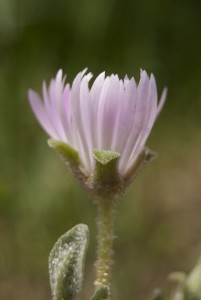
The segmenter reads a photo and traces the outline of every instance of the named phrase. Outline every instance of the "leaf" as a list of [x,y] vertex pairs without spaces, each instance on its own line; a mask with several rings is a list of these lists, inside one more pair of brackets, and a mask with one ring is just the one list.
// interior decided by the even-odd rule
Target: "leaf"
[[101,286],[98,288],[96,290],[94,294],[91,299],[92,300],[100,300],[107,299],[109,294],[109,287],[107,286],[101,285],[103,286]]
[[83,278],[83,268],[85,257],[86,250],[88,243],[88,227],[83,224],[79,224],[74,227],[58,239],[50,253],[49,260],[49,268],[50,282],[53,300],[72,300],[80,292],[82,284]]

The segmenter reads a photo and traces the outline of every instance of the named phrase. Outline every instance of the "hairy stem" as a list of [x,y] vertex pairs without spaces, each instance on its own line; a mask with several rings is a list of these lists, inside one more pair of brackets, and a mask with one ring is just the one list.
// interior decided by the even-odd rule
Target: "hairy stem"
[[101,200],[97,202],[98,210],[97,226],[98,232],[97,240],[98,244],[97,251],[97,260],[95,265],[96,267],[96,277],[95,286],[98,287],[105,285],[111,289],[111,279],[112,257],[113,253],[112,248],[114,236],[113,231],[114,209],[114,201],[109,200],[107,201],[103,200],[102,202]]

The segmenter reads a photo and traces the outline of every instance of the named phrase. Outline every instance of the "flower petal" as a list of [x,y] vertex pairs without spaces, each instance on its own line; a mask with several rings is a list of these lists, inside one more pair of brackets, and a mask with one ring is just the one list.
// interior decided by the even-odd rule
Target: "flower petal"
[[98,123],[97,122],[97,117],[99,102],[100,95],[102,90],[105,78],[105,72],[103,72],[96,78],[91,88],[90,93],[90,98],[91,114],[91,131],[92,145],[92,149],[97,148],[98,148],[98,144],[97,127]]
[[116,118],[117,106],[117,102],[119,95],[119,88],[120,90],[119,80],[117,74],[116,76],[112,75],[112,76],[106,78],[99,98],[98,115],[97,119],[98,125],[97,131],[98,137],[98,148],[104,150],[110,150],[111,148],[113,134],[114,126]]
[[160,97],[157,113],[157,118],[163,108],[164,105],[167,97],[168,89],[165,87],[162,92],[161,99]]
[[71,94],[72,110],[72,115],[73,125],[75,129],[74,134],[74,141],[77,147],[78,150],[81,145],[82,150],[83,148],[82,155],[82,160],[88,172],[90,172],[91,162],[90,156],[91,154],[91,149],[89,149],[89,144],[88,146],[87,139],[85,125],[83,121],[81,110],[81,86],[82,76],[84,75],[83,72],[80,72],[73,81]]
[[58,139],[58,136],[48,117],[43,104],[38,94],[32,90],[30,89],[28,92],[28,96],[31,107],[39,122],[44,129],[52,138],[57,139]]
[[91,73],[86,74],[86,69],[76,75],[71,88],[68,83],[65,86],[65,76],[62,75],[62,70],[58,71],[55,78],[51,80],[48,88],[43,81],[42,91],[44,103],[38,94],[31,90],[29,92],[29,100],[32,108],[40,124],[51,137],[67,143],[78,151],[82,163],[83,171],[87,176],[92,174],[94,170],[93,150],[97,148],[104,151],[111,150],[120,153],[118,168],[119,173],[123,176],[132,166],[143,148],[155,121],[161,110],[165,102],[167,91],[166,87],[163,91],[159,104],[157,102],[157,91],[156,82],[154,77],[151,73],[150,79],[145,71],[141,70],[140,80],[138,85],[136,85],[134,78],[129,79],[126,75],[123,81],[119,79],[117,75],[105,76],[104,72],[97,77],[92,85],[91,89],[89,89],[89,82],[92,76]]
[[128,161],[135,145],[143,128],[146,119],[147,109],[148,87],[149,89],[149,78],[146,72],[142,70],[139,84],[137,88],[135,108],[133,116],[133,123],[130,135],[129,136],[120,160],[119,166],[120,172],[124,173],[126,170]]

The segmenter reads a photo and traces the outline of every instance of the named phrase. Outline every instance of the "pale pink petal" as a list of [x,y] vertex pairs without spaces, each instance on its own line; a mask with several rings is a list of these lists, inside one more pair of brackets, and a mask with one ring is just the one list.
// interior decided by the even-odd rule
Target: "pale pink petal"
[[115,151],[120,152],[121,144],[121,142],[123,138],[122,134],[121,129],[124,125],[121,123],[123,122],[122,117],[122,109],[124,105],[124,101],[126,102],[124,98],[125,95],[123,94],[125,93],[124,86],[122,80],[120,80],[119,85],[119,94],[117,95],[116,104],[117,108],[116,110],[116,114],[114,122],[114,126],[112,139],[111,150]]
[[86,75],[88,76],[84,76],[81,82],[80,89],[80,106],[82,123],[84,128],[85,132],[86,139],[89,153],[90,171],[92,171],[93,160],[92,143],[92,134],[91,129],[93,125],[92,122],[92,109],[90,100],[90,96],[88,84],[90,79],[92,78],[91,74]]
[[59,70],[56,76],[56,79],[51,81],[49,89],[49,93],[45,82],[43,82],[42,90],[43,94],[44,103],[47,114],[50,121],[54,126],[56,130],[58,135],[63,141],[67,141],[67,136],[65,128],[64,129],[65,126],[62,121],[63,120],[61,116],[63,108],[62,105],[63,90],[64,88],[63,86],[64,82],[62,79],[62,72],[63,71]]
[[125,167],[125,171],[130,168],[130,167],[134,162],[138,155],[142,150],[151,130],[155,120],[157,111],[157,91],[155,79],[153,75],[151,75],[149,82],[148,92],[147,105],[147,110],[145,115],[144,116],[144,122],[137,140],[134,146],[127,163]]
[[146,72],[141,70],[140,80],[138,85],[126,75],[123,81],[119,79],[117,75],[112,75],[105,78],[105,73],[100,74],[95,80],[90,90],[88,85],[91,78],[92,74],[85,75],[87,68],[77,75],[72,84],[72,88],[67,84],[65,85],[65,76],[62,75],[62,70],[59,70],[55,78],[51,80],[48,88],[43,81],[42,93],[44,102],[42,102],[38,94],[30,90],[29,93],[29,99],[32,109],[41,125],[51,137],[66,142],[78,151],[82,164],[83,172],[87,175],[92,174],[94,170],[93,149],[98,148],[104,150],[112,150],[120,152],[120,156],[118,168],[119,172],[122,176],[132,167],[139,153],[143,148],[145,144],[156,119],[162,108],[165,102],[167,92],[164,88],[159,104],[157,98],[157,89],[155,79],[152,74],[149,78]]
[[131,132],[129,136],[120,160],[119,167],[121,172],[124,172],[126,168],[129,158],[138,139],[141,131],[143,128],[144,124],[146,120],[147,108],[147,103],[149,84],[149,78],[146,72],[142,70],[139,84],[137,88],[136,97],[136,102],[135,109],[133,117],[134,118]]
[[103,72],[96,78],[91,88],[90,93],[90,97],[91,115],[92,113],[91,120],[91,131],[92,145],[92,149],[97,148],[98,146],[97,126],[97,115],[99,103],[99,100],[102,89],[104,83],[105,77],[105,72]]
[[113,140],[114,138],[115,143],[114,150],[119,152],[121,153],[124,151],[125,145],[130,134],[133,125],[134,119],[133,117],[134,115],[136,103],[136,85],[134,79],[132,78],[131,80],[125,79],[124,82],[124,86],[121,94],[121,98],[119,104],[120,104],[118,108],[116,121],[114,135]]
[[58,136],[54,128],[51,124],[47,115],[44,107],[38,94],[31,90],[28,91],[28,96],[31,107],[39,122],[44,129],[48,134],[51,137],[55,139],[58,139]]
[[85,150],[82,153],[82,159],[84,163],[84,164],[89,171],[90,167],[90,161],[91,163],[90,156],[90,151],[89,147],[87,143],[85,127],[84,126],[81,113],[80,100],[80,89],[82,77],[84,75],[84,71],[77,75],[73,82],[72,87],[71,99],[72,103],[72,111],[73,125],[75,128],[75,142],[78,147],[79,141],[79,136],[82,144],[82,148]]
[[71,109],[70,92],[70,88],[69,84],[67,84],[64,89],[62,97],[61,108],[61,119],[66,136],[68,145],[73,143],[72,132],[72,122],[71,113],[72,107]]
[[[97,115],[96,121],[97,123],[97,147],[100,149],[102,149],[103,141],[103,118],[105,102],[106,100],[109,87],[110,81],[109,77],[106,77],[105,81],[104,81],[102,89],[100,95],[98,104]],[[106,150],[105,148],[104,150]]]
[[149,82],[148,96],[147,103],[147,111],[145,117],[144,116],[145,121],[141,130],[140,137],[134,148],[133,153],[131,153],[131,157],[132,159],[132,155],[136,156],[134,152],[138,153],[144,145],[149,134],[151,130],[155,120],[157,112],[157,91],[155,79],[153,75],[151,75]]
[[110,150],[111,149],[113,133],[116,118],[116,114],[118,105],[118,100],[120,89],[119,79],[118,76],[113,75],[107,78],[106,79],[104,85],[102,89],[99,102],[98,113],[98,140],[99,144],[98,145],[100,149]]
[[161,97],[159,101],[158,109],[157,112],[157,116],[156,116],[157,118],[163,108],[164,105],[167,97],[167,93],[168,91],[166,87],[163,89],[163,91]]

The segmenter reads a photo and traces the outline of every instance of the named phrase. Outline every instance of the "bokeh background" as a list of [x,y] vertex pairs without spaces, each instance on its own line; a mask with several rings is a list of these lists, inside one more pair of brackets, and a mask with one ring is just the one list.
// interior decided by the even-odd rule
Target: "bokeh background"
[[59,158],[46,144],[47,137],[36,121],[30,109],[27,99],[27,89],[31,87],[40,92],[42,79],[50,80],[61,67],[67,75],[70,82],[78,72],[87,66],[96,75],[105,70],[107,74],[118,73],[121,77],[125,74],[139,78],[139,69],[143,68],[155,74],[160,94],[164,85],[168,86],[168,100],[147,143],[149,147],[159,153],[159,158],[145,168],[128,190],[119,203],[116,224],[114,279],[114,299],[150,299],[153,288],[167,285],[167,275],[173,271],[178,270],[189,272],[195,263],[201,251],[201,2],[194,0],[155,0],[151,1],[91,0],[29,0],[0,0],[0,300],[32,299],[43,300],[50,299],[47,259],[49,252],[58,237],[77,223],[87,223],[90,229],[90,242],[87,257],[84,290],[79,299],[89,299],[93,289],[95,252],[96,247],[95,232],[95,220],[96,210],[87,194],[80,188]]

